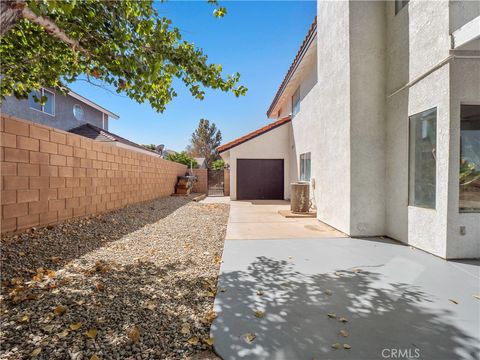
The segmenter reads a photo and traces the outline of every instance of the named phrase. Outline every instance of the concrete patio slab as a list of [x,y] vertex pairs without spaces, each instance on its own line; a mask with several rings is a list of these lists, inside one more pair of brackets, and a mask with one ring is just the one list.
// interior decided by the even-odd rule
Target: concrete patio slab
[[315,218],[288,218],[281,215],[279,211],[284,210],[288,210],[290,206],[288,201],[278,200],[258,200],[254,201],[230,201],[230,215],[227,230],[226,239],[282,239],[305,238],[319,238],[346,237],[344,234],[325,224],[319,221]]
[[[478,359],[480,352],[480,301],[473,296],[480,293],[480,261],[448,262],[434,256],[388,240],[371,239],[335,238],[331,239],[253,240],[226,240],[215,306],[218,316],[210,330],[215,340],[215,350],[224,359],[265,359],[284,360],[307,359],[403,359],[412,358],[425,360],[458,359]],[[243,335],[248,333],[255,334],[255,339],[250,343],[246,342]],[[337,342],[343,348],[336,350],[331,346]],[[348,332],[347,338],[340,335],[341,329]],[[351,346],[350,350],[343,349],[344,343]],[[330,318],[327,314],[335,314],[336,318]],[[347,322],[338,321],[343,316]]]

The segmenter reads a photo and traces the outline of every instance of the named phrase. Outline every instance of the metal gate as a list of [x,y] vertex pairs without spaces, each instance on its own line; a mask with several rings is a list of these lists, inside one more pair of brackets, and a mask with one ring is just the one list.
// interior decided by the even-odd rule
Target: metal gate
[[208,196],[224,196],[224,170],[213,170],[209,169],[208,172],[207,176],[208,188]]

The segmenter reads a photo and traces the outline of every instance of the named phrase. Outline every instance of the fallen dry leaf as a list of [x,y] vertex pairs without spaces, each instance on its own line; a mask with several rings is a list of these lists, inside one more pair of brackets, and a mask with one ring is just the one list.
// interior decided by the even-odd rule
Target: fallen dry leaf
[[256,295],[260,296],[264,295],[264,292],[261,290],[257,290]]
[[478,300],[480,300],[480,294],[476,294],[472,295],[472,296]]
[[54,325],[50,325],[52,324],[48,325],[45,325],[43,328],[44,331],[48,332],[52,332],[54,328]]
[[191,334],[190,333],[190,325],[186,323],[182,325],[180,332],[181,333],[185,335]]
[[85,334],[88,337],[92,339],[96,339],[95,338],[97,335],[97,330],[94,328],[89,329]]
[[343,336],[344,337],[348,337],[349,333],[347,330],[340,330],[339,335]]
[[332,294],[332,290],[328,289],[323,292],[327,295],[331,295]]
[[330,318],[334,319],[338,316],[334,313],[329,313],[326,315]]
[[56,315],[61,315],[65,313],[66,312],[66,308],[65,307],[60,305],[61,306],[57,306],[53,311]]
[[339,322],[346,323],[349,321],[344,317],[341,317],[339,320]]
[[80,306],[84,304],[85,302],[85,300],[79,300],[74,302],[76,303],[76,304]]
[[251,343],[255,340],[256,336],[255,334],[251,333],[245,333],[243,336],[244,340],[248,343]]
[[47,273],[48,278],[50,278],[50,279],[55,277],[56,276],[56,272],[52,270],[48,270]]
[[214,344],[214,338],[210,337],[208,338],[206,338],[202,339],[203,342],[208,345],[211,346]]
[[458,304],[458,301],[451,299],[448,300],[454,304]]
[[73,323],[69,325],[69,328],[74,331],[75,331],[81,328],[83,324],[80,322],[76,322],[78,323]]
[[203,321],[204,323],[211,324],[213,321],[217,316],[216,312],[212,310],[205,315],[205,316],[202,321]]
[[93,354],[90,358],[90,360],[100,360],[98,356],[95,354]]
[[343,343],[343,348],[346,349],[351,349],[351,346],[350,345],[345,343],[344,345]]
[[265,314],[264,312],[260,311],[255,311],[255,317],[258,318],[263,318]]
[[132,326],[128,331],[128,333],[127,334],[129,339],[134,342],[138,342],[140,339],[140,332],[138,327],[136,326]]
[[146,308],[150,310],[155,310],[157,306],[155,302],[153,301],[148,301],[146,304]]
[[335,349],[339,349],[343,346],[341,344],[337,342],[337,343],[332,344],[331,347]]
[[187,343],[194,346],[198,344],[199,340],[199,338],[195,336],[196,337],[191,337],[191,338],[187,340]]
[[20,320],[20,322],[29,322],[30,320],[30,316],[28,315],[24,315]]
[[31,357],[35,357],[39,355],[41,353],[42,349],[43,348],[37,348],[33,350],[30,354]]
[[70,330],[66,329],[56,335],[59,337],[60,338],[64,338],[69,335],[69,331]]

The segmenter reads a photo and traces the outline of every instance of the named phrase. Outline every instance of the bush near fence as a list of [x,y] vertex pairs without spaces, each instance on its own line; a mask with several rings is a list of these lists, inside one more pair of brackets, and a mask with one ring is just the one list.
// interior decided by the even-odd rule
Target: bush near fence
[[186,166],[109,144],[96,141],[60,130],[4,115],[0,115],[1,125],[1,137],[0,150],[2,190],[1,195],[1,232],[15,232],[33,227],[42,226],[81,216],[92,215],[119,208],[134,203],[171,195],[179,175],[184,175],[187,170]]

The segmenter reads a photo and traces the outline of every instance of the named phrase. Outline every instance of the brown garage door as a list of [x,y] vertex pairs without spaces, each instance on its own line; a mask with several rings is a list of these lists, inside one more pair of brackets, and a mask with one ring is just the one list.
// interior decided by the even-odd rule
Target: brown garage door
[[284,199],[284,159],[237,159],[237,200],[243,200],[266,199]]

